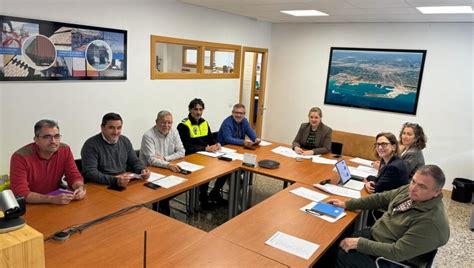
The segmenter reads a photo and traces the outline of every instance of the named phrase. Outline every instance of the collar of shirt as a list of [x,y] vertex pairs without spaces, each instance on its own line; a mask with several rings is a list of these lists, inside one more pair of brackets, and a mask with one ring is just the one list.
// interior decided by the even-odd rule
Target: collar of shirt
[[101,131],[101,133],[102,139],[108,144],[113,145],[117,143],[112,143],[108,141],[105,137]]

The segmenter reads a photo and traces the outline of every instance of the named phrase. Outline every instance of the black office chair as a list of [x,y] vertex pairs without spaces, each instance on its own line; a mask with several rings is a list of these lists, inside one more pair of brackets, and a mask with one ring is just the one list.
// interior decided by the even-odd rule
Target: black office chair
[[[379,266],[385,263],[386,264],[396,265],[403,268],[408,267],[415,267],[415,266],[408,263],[407,262],[403,263],[398,262],[388,259],[384,257],[378,257],[375,262],[377,268],[381,267]],[[432,265],[438,249],[436,249],[432,251],[421,255],[421,258],[426,260],[427,262],[426,266],[427,268],[432,267]]]
[[218,133],[220,132],[217,131],[215,132],[213,132],[212,134],[214,141],[215,139],[217,143],[218,141]]
[[343,144],[338,142],[332,142],[331,147],[331,151],[333,154],[340,155],[342,154]]

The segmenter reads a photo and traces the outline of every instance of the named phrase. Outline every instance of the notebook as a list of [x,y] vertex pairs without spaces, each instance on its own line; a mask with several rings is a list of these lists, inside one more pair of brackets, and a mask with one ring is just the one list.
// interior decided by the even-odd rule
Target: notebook
[[340,207],[324,202],[317,202],[311,209],[311,211],[313,211],[317,213],[327,215],[336,218],[343,213],[344,213],[344,209]]

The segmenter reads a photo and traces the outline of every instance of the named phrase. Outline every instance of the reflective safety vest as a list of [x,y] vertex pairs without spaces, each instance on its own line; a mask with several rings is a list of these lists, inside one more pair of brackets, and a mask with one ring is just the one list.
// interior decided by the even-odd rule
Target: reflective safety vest
[[189,130],[191,139],[192,138],[197,138],[204,137],[208,135],[208,131],[209,129],[207,121],[202,122],[200,125],[193,125],[189,118],[185,119],[181,122],[181,123],[187,126]]

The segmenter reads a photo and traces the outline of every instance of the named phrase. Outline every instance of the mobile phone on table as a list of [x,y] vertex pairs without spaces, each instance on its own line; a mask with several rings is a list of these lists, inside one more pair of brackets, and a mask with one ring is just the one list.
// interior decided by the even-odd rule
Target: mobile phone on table
[[190,174],[192,172],[184,169],[180,169],[179,173],[186,175]]
[[144,184],[144,186],[155,190],[161,187],[160,185],[150,182],[148,182]]

